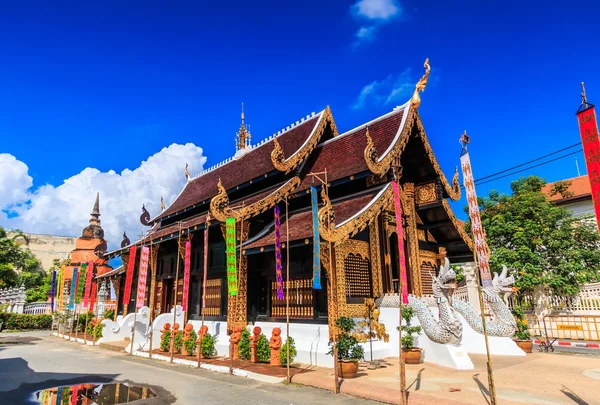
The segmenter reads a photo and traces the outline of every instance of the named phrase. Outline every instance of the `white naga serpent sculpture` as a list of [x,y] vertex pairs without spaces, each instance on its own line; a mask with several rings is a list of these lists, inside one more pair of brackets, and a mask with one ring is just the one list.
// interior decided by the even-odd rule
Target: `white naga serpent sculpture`
[[454,270],[450,268],[449,260],[446,257],[444,266],[440,268],[438,276],[433,278],[433,290],[435,302],[439,310],[439,320],[435,318],[430,310],[430,306],[426,299],[419,298],[409,294],[409,305],[415,310],[417,317],[424,332],[431,341],[442,344],[459,344],[462,339],[462,324],[450,303],[450,292],[455,288],[456,276]]
[[[512,275],[507,278],[508,272],[507,267],[503,265],[501,274],[494,273],[494,277],[491,286],[483,287],[483,296],[489,308],[494,314],[494,319],[486,321],[487,334],[491,336],[508,337],[512,337],[516,330],[516,324],[515,319],[505,302],[498,294],[505,293],[505,300],[512,292],[512,286],[515,281]],[[478,333],[483,334],[483,326],[481,316],[469,303],[457,300],[453,300],[453,306],[465,319],[468,324]]]

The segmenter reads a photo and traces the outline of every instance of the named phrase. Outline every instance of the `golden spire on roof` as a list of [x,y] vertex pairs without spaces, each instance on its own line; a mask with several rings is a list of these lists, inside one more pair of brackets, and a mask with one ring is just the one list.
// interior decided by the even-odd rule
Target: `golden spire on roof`
[[428,78],[430,73],[429,59],[427,58],[424,64],[425,69],[425,73],[416,85],[414,93],[411,99],[411,103],[412,107],[417,108],[420,106],[421,101],[420,97],[419,92],[424,92],[428,82]]
[[190,176],[188,169],[188,163],[186,163],[185,168],[185,174],[187,180],[188,178],[189,180]]
[[242,102],[241,123],[240,128],[236,135],[237,139],[236,140],[236,150],[240,150],[245,149],[245,147],[250,145],[251,135],[248,128],[247,128],[245,123],[244,106]]
[[163,199],[163,198],[161,195],[160,202],[161,210],[164,211],[165,209],[165,205]]

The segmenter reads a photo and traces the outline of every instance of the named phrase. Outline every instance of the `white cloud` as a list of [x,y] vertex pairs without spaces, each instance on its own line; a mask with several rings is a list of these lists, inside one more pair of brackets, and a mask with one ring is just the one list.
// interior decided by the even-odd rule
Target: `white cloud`
[[352,7],[353,13],[357,16],[372,20],[386,20],[395,17],[401,13],[401,9],[397,1],[393,0],[358,0]]
[[160,197],[163,196],[166,206],[174,200],[185,184],[184,165],[188,162],[190,174],[201,172],[206,161],[201,148],[189,143],[184,145],[174,144],[151,156],[138,167],[132,170],[126,169],[119,174],[113,170],[102,172],[94,168],[87,168],[67,179],[60,186],[45,185],[31,191],[32,179],[27,173],[28,169],[26,164],[7,154],[0,154],[0,209],[10,213],[0,218],[2,227],[10,228],[19,228],[26,232],[79,236],[84,227],[88,225],[96,194],[100,193],[101,222],[110,248],[118,247],[125,230],[132,241],[146,228],[140,224],[139,219],[143,203],[153,217],[160,212]]
[[412,92],[418,79],[412,77],[410,68],[406,68],[402,73],[389,76],[383,80],[378,81],[374,81],[364,86],[361,90],[355,102],[352,106],[353,109],[360,109],[370,104],[377,106],[406,101],[402,99],[407,97]]
[[354,44],[355,47],[363,43],[373,41],[376,33],[379,26],[387,23],[393,19],[401,15],[402,9],[396,0],[359,0],[351,6],[351,12],[357,20],[361,20],[363,24],[355,34],[356,40]]

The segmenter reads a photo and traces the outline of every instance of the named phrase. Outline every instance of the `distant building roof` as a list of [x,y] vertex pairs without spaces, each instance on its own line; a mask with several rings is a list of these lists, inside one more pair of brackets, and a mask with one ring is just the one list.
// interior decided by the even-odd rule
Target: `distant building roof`
[[[588,176],[584,175],[551,183],[549,183],[542,188],[542,192],[548,196],[550,200],[559,205],[579,200],[591,199],[591,188]],[[568,196],[564,196],[559,193],[551,195],[552,190],[555,184],[566,181],[571,183],[567,190],[569,194]]]

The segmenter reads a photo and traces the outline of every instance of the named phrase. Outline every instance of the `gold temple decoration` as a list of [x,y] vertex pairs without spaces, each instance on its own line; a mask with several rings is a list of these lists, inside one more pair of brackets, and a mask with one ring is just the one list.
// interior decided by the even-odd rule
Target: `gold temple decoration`
[[419,258],[419,247],[417,223],[417,216],[415,202],[415,188],[413,183],[405,183],[403,188],[404,194],[406,197],[406,205],[403,201],[404,212],[407,218],[406,236],[409,253],[408,258],[413,290],[413,294],[417,296],[422,296],[422,285]]
[[295,168],[307,158],[312,152],[321,138],[328,124],[332,130],[334,138],[339,134],[329,106],[327,106],[318,120],[318,125],[313,130],[308,140],[294,153],[290,157],[286,159],[284,152],[276,136],[273,137],[273,149],[271,153],[271,159],[274,167],[278,170],[282,172],[288,173]]
[[189,179],[190,178],[190,174],[188,170],[188,166],[189,167],[187,163],[186,162],[185,169],[185,173],[186,179]]
[[236,135],[236,150],[241,150],[250,144],[251,136],[249,130],[246,126],[245,122],[244,107],[242,102],[241,123],[240,128]]
[[345,316],[359,318],[364,315],[364,304],[347,304],[347,285],[345,260],[351,255],[358,256],[366,260],[370,263],[371,261],[369,243],[362,241],[349,239],[340,244],[336,244],[335,253],[335,265],[337,280],[337,284],[338,316]]
[[335,325],[335,321],[339,318],[338,314],[335,296],[331,286],[332,272],[331,264],[329,260],[329,244],[322,244],[320,252],[320,257],[321,263],[326,272],[327,276],[326,278],[327,282],[327,296],[328,316],[328,320],[329,338],[332,339],[335,333],[337,335],[337,329]]
[[430,72],[429,58],[428,57],[424,63],[425,73],[416,85],[413,95],[411,99],[411,104],[414,108],[418,108],[421,104],[421,100],[419,92],[424,92],[428,82],[428,79]]
[[380,249],[381,247],[379,238],[378,221],[376,221],[369,226],[369,235],[370,255],[372,259],[371,264],[372,283],[373,295],[374,297],[378,297],[383,294],[382,270],[380,256],[381,258]]
[[431,182],[423,185],[417,186],[415,194],[415,200],[417,204],[423,204],[436,202],[438,198],[437,193],[437,188],[435,182]]
[[460,194],[459,172],[458,167],[458,166],[456,166],[455,171],[455,173],[452,180],[452,190]]
[[286,197],[296,189],[300,185],[301,181],[299,177],[295,176],[289,180],[273,192],[262,199],[246,206],[238,207],[234,209],[230,207],[229,198],[225,189],[222,184],[220,178],[217,185],[218,191],[217,195],[210,201],[210,211],[213,217],[224,223],[228,217],[233,217],[237,221],[241,219],[248,219],[267,210]]
[[161,210],[164,211],[166,207],[165,206],[164,201],[162,196],[161,195],[160,202]]
[[373,173],[382,177],[398,159],[408,143],[415,119],[416,115],[417,115],[412,108],[406,107],[403,114],[408,114],[404,127],[396,142],[388,153],[381,157],[376,149],[375,145],[367,127],[366,135],[367,145],[364,151],[364,158],[368,168]]
[[393,192],[390,183],[384,187],[385,191],[376,197],[368,203],[368,208],[352,217],[340,225],[335,225],[335,214],[331,202],[326,194],[322,192],[322,198],[324,205],[318,212],[319,229],[321,236],[324,239],[331,242],[338,243],[345,241],[364,229],[369,225],[374,222],[381,211],[389,207],[393,202]]

